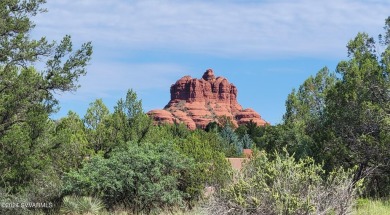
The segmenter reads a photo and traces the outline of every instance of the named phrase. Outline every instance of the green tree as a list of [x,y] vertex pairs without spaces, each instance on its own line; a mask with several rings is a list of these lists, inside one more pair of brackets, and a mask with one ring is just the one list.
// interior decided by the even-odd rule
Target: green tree
[[[31,39],[30,32],[35,26],[31,19],[37,14],[45,11],[41,6],[46,2],[42,0],[2,0],[0,4],[0,14],[1,18],[0,25],[0,161],[0,176],[0,186],[10,188],[12,192],[19,192],[26,188],[30,182],[50,165],[50,159],[47,155],[51,149],[50,136],[46,128],[50,125],[48,116],[56,110],[58,102],[54,96],[54,92],[76,91],[79,77],[86,74],[85,68],[90,60],[92,53],[91,43],[84,43],[79,50],[74,50],[70,36],[65,36],[60,43],[53,42],[49,43],[44,37],[38,40]],[[36,62],[45,62],[45,67],[41,72],[34,68]]]
[[286,112],[284,116],[284,124],[291,124],[295,125],[304,124],[309,128],[311,124],[316,125],[321,118],[324,113],[325,103],[325,99],[328,91],[334,86],[336,82],[336,78],[335,74],[331,73],[328,68],[325,67],[318,72],[314,77],[312,76],[305,80],[303,84],[299,88],[297,92],[294,91],[290,93],[286,102]]
[[266,151],[268,153],[273,153],[271,152],[277,151],[281,149],[287,145],[284,140],[284,135],[283,133],[285,130],[283,125],[278,124],[274,126],[268,125],[264,127],[264,133],[261,138],[260,137],[256,143],[256,147],[257,149]]
[[109,115],[109,111],[101,99],[97,99],[95,102],[91,103],[85,115],[83,120],[87,127],[88,138],[90,143],[92,144],[95,151],[96,152],[100,151],[105,149],[107,144],[106,132],[110,129],[106,126]]
[[249,135],[250,134],[243,134],[245,135],[241,138],[242,146],[243,144],[243,149],[251,149],[253,145],[253,142]]
[[152,125],[152,121],[147,114],[144,113],[142,106],[142,101],[138,99],[136,92],[131,89],[127,92],[125,100],[121,99],[117,102],[117,106],[114,107],[114,112],[112,116],[111,125],[115,131],[115,142],[120,143],[125,143],[129,141],[135,141],[139,143],[147,139],[147,137],[150,133]]
[[[340,166],[349,168],[359,165],[355,177],[356,181],[362,178],[367,170],[374,167],[378,167],[372,176],[376,180],[375,190],[382,190],[380,195],[388,195],[388,183],[389,177],[386,176],[389,171],[389,143],[390,124],[389,116],[390,110],[389,53],[389,28],[390,22],[388,17],[385,28],[386,34],[380,40],[380,44],[376,43],[374,39],[365,33],[359,33],[347,46],[350,59],[339,63],[337,67],[338,79],[326,69],[321,70],[314,78],[310,77],[301,86],[297,92],[293,91],[289,96],[286,105],[286,112],[284,119],[285,133],[293,135],[287,135],[287,140],[297,147],[292,150],[300,157],[307,155],[312,156],[319,162],[325,162],[325,169],[329,171]],[[384,51],[378,54],[378,50],[384,47]],[[368,182],[372,185],[372,178]],[[368,191],[373,189],[368,187]]]
[[[82,45],[81,49],[74,51],[70,36],[65,36],[59,44],[54,43],[48,43],[44,37],[39,40],[30,39],[29,32],[34,28],[34,24],[30,18],[40,12],[45,11],[39,7],[46,1],[40,0],[5,0],[0,3],[2,21],[0,25],[0,76],[1,80],[0,85],[0,102],[2,106],[0,109],[0,134],[4,134],[7,131],[15,124],[25,122],[30,109],[40,106],[50,113],[54,110],[55,106],[58,102],[54,97],[53,92],[58,91],[73,91],[78,87],[77,82],[79,77],[86,74],[85,67],[90,59],[92,52],[92,47],[90,42]],[[39,60],[41,61],[46,60],[46,68],[42,71],[36,71],[29,67],[35,64]]]
[[287,141],[290,142],[288,149],[291,152],[295,152],[295,156],[298,157],[310,156],[315,158],[319,163],[322,159],[323,147],[322,148],[323,130],[325,119],[325,103],[327,94],[335,85],[337,81],[335,74],[332,73],[325,67],[318,72],[314,77],[312,76],[305,80],[303,84],[299,88],[297,92],[294,89],[288,96],[286,103],[286,111],[283,124],[285,129],[287,130],[286,135]]
[[264,131],[264,126],[259,126],[252,120],[249,121],[249,122],[245,124],[246,129],[247,127],[246,133],[250,136],[252,140],[256,141],[256,139],[262,136]]
[[258,149],[264,150],[269,153],[271,157],[275,151],[279,151],[284,147],[290,153],[294,154],[295,158],[298,159],[306,157],[310,157],[314,155],[312,150],[312,146],[314,145],[312,137],[306,134],[302,127],[292,126],[288,126],[284,124],[278,124],[280,125],[271,126],[269,125],[264,127],[264,132],[262,136],[257,139],[256,145]]
[[221,140],[217,132],[208,132],[198,129],[193,131],[189,130],[185,124],[165,124],[151,127],[150,136],[149,134],[143,142],[157,143],[162,141],[175,143],[175,147],[179,153],[191,158],[194,159],[195,165],[194,171],[190,172],[185,182],[187,187],[186,192],[190,194],[190,197],[185,199],[192,203],[196,202],[203,194],[204,188],[206,186],[212,186],[217,189],[223,186],[230,178],[230,172],[231,166],[227,161],[223,153]]
[[51,154],[53,164],[61,176],[66,172],[68,172],[72,169],[77,169],[81,167],[82,161],[93,155],[93,150],[92,150],[89,142],[88,142],[86,129],[83,122],[77,114],[71,111],[70,111],[66,117],[60,119],[56,124],[54,130],[52,142],[52,148],[50,151],[50,156]]
[[91,104],[84,118],[84,121],[89,128],[88,129],[90,134],[89,137],[93,143],[95,151],[103,154],[107,158],[112,150],[119,147],[126,147],[126,143],[131,141],[140,143],[144,142],[148,142],[150,138],[155,134],[152,133],[153,127],[153,122],[148,115],[143,112],[142,105],[142,101],[138,99],[136,92],[131,89],[127,92],[125,99],[120,99],[117,103],[112,114],[109,114],[107,109],[102,102],[98,100]]
[[212,186],[216,188],[222,187],[230,178],[230,173],[231,167],[226,158],[221,150],[221,143],[218,134],[201,130],[196,130],[185,138],[175,137],[176,145],[179,151],[189,157],[193,158],[195,162],[196,168],[191,174],[188,183],[190,184],[188,192],[197,196],[201,196],[205,186]]
[[89,107],[87,110],[87,112],[84,117],[84,123],[86,124],[87,128],[94,130],[97,130],[100,124],[103,120],[103,119],[109,115],[109,111],[108,109],[103,102],[102,99],[98,99],[91,103],[90,103]]
[[242,155],[243,149],[243,145],[238,136],[234,131],[228,124],[227,126],[223,127],[220,133],[219,132],[221,143],[222,143],[223,151],[227,157],[238,157]]
[[[389,116],[390,110],[389,52],[390,18],[386,19],[385,35],[380,37],[380,44],[376,43],[374,39],[365,33],[360,33],[347,44],[349,59],[338,64],[336,71],[339,78],[332,74],[324,67],[317,75],[306,80],[297,92],[293,91],[288,97],[286,104],[286,112],[282,131],[277,139],[280,143],[281,136],[285,140],[283,145],[292,145],[292,148],[287,146],[288,150],[294,152],[297,157],[312,156],[319,162],[325,162],[324,168],[329,172],[333,169],[342,166],[348,168],[358,165],[355,177],[356,182],[364,176],[367,170],[376,167],[376,169],[368,181],[368,193],[378,195],[388,195],[389,185],[388,180],[390,149],[389,141],[390,127],[390,120]],[[384,51],[379,51],[382,47]]]
[[[267,150],[262,146],[266,145],[264,143],[264,136],[268,126],[269,128],[270,126],[271,125],[259,126],[252,120],[251,120],[247,123],[239,126],[235,131],[235,132],[240,138],[244,145],[244,148],[250,148],[253,146],[251,145],[255,145],[260,149],[262,149]],[[246,145],[245,141],[249,141],[250,139],[251,143],[247,144]],[[245,136],[249,135],[249,139]]]
[[[329,92],[326,99],[327,120],[329,131],[333,138],[329,140],[327,148],[331,148],[336,151],[341,155],[335,163],[347,166],[359,165],[355,178],[357,180],[364,176],[364,172],[369,168],[378,166],[380,171],[381,168],[389,169],[390,145],[389,137],[390,131],[390,83],[389,76],[390,72],[389,68],[390,48],[388,41],[384,40],[385,51],[380,54],[377,53],[377,44],[374,39],[365,33],[359,33],[354,39],[349,42],[347,46],[350,59],[346,61],[341,61],[337,67],[337,71],[341,76],[341,81],[336,84]],[[389,29],[390,24],[389,17],[386,21],[385,29]],[[388,30],[384,38],[388,38],[390,33]]]
[[213,121],[209,123],[208,123],[205,128],[205,131],[210,132],[217,132],[221,130],[222,129],[217,122]]

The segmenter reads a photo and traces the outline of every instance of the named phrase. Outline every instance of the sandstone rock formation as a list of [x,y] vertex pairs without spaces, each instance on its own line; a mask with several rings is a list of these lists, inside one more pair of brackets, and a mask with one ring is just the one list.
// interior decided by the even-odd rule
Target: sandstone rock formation
[[225,116],[231,120],[235,126],[247,123],[251,120],[261,126],[262,126],[268,123],[262,119],[261,116],[252,109],[243,109],[237,101],[237,88],[224,77],[215,77],[213,70],[209,69],[204,74],[200,80],[186,75],[170,87],[171,99],[163,110],[152,110],[147,113],[152,116],[156,123],[185,123],[189,129],[201,128],[205,128],[209,123],[214,121],[218,122],[221,117]]

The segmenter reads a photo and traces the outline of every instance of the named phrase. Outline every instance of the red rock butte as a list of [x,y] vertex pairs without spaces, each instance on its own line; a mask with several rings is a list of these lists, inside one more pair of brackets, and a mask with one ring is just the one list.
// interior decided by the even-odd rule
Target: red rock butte
[[189,76],[184,76],[171,86],[170,91],[171,95],[171,99],[167,105],[161,110],[152,110],[148,112],[148,115],[152,117],[157,124],[170,123],[168,124],[179,123],[185,123],[189,129],[204,128],[211,122],[216,122],[225,116],[230,119],[235,126],[237,126],[248,123],[251,120],[259,126],[263,126],[268,123],[264,120],[261,117],[257,112],[252,109],[243,109],[241,105],[237,102],[237,96],[238,92],[237,88],[224,77],[216,77],[212,69],[208,69],[203,75],[201,79],[193,78]]

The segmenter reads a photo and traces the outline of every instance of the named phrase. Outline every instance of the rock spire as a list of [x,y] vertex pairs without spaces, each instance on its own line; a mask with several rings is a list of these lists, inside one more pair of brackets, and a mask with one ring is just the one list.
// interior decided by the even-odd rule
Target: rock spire
[[235,126],[247,123],[251,120],[261,126],[262,126],[268,123],[263,120],[259,114],[252,109],[243,109],[241,105],[237,102],[237,88],[224,77],[216,77],[212,69],[208,69],[203,75],[201,79],[193,78],[189,76],[184,76],[170,87],[171,99],[163,110],[153,110],[148,112],[148,115],[152,116],[156,123],[185,123],[189,129],[204,128],[211,122],[218,122],[224,117],[229,118]]

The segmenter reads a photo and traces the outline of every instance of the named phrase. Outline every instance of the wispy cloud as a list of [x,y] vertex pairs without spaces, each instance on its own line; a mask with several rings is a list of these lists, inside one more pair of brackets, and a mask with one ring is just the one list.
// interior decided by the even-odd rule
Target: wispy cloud
[[185,68],[172,64],[129,64],[123,63],[117,64],[113,63],[101,64],[96,63],[90,66],[88,75],[81,78],[80,82],[81,88],[77,90],[77,94],[69,93],[61,94],[57,95],[63,100],[77,100],[82,101],[86,99],[93,101],[97,98],[115,98],[118,94],[123,95],[125,94],[127,90],[131,88],[137,91],[163,89],[170,90],[166,88],[178,77],[184,76],[186,71]]
[[[368,32],[373,36],[380,33],[385,19],[389,15],[390,1],[386,0],[239,0],[85,0],[52,0],[45,5],[50,12],[36,16],[37,28],[32,32],[34,36],[46,36],[50,40],[59,40],[66,34],[70,34],[77,45],[86,41],[92,41],[94,46],[93,62],[89,68],[89,74],[81,79],[81,87],[75,95],[67,94],[60,96],[62,101],[78,101],[83,100],[92,101],[96,98],[109,98],[120,92],[122,96],[129,87],[144,92],[148,90],[166,95],[169,91],[168,86],[184,74],[200,77],[189,70],[198,62],[189,63],[194,55],[227,60],[241,59],[243,63],[247,58],[265,60],[301,58],[330,59],[341,59],[345,57],[345,44],[360,31]],[[277,88],[280,94],[287,94],[291,89],[290,83]],[[289,68],[289,64],[263,70],[273,74],[281,68]],[[281,97],[279,104],[272,103],[271,112],[284,104]],[[148,58],[148,53],[152,55],[157,52],[162,54],[156,58]],[[189,58],[182,61],[174,58]],[[157,106],[152,100],[150,106]],[[163,55],[169,55],[168,61]]]
[[83,41],[90,40],[99,45],[125,47],[133,50],[158,49],[167,49],[180,52],[195,52],[227,56],[251,56],[256,55],[260,57],[276,55],[280,56],[303,55],[334,55],[335,50],[341,50],[345,43],[359,31],[377,32],[381,27],[390,7],[390,3],[386,1],[340,0],[318,1],[307,0],[289,1],[285,0],[277,1],[204,1],[124,0],[81,0],[77,1],[63,0],[49,1],[48,7],[50,12],[38,18],[39,30],[48,34],[58,36],[63,34],[64,30]]

